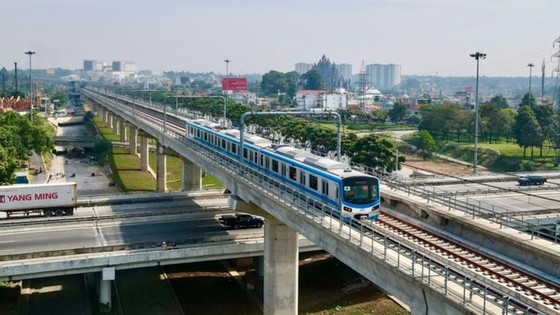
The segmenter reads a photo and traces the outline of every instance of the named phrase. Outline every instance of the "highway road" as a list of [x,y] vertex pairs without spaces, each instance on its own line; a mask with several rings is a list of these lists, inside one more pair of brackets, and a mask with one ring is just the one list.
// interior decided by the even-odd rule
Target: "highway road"
[[[153,242],[159,243],[163,241],[174,242],[196,237],[220,235],[227,233],[240,233],[240,231],[228,231],[218,223],[217,218],[222,212],[227,211],[227,199],[217,199],[199,200],[193,201],[189,200],[169,202],[105,206],[79,208],[74,218],[40,218],[13,220],[0,220],[0,255],[17,254],[87,247],[92,247]],[[129,216],[112,218],[115,214],[126,214]],[[170,213],[162,216],[156,215],[163,212]]]

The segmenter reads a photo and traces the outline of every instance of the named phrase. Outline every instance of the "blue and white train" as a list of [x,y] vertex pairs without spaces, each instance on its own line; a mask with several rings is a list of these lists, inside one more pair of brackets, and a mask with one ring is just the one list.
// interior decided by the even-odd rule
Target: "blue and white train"
[[[290,187],[292,191],[314,198],[339,210],[341,215],[346,219],[350,218],[375,220],[379,217],[380,195],[380,189],[379,178],[353,170],[346,164],[315,155],[309,152],[289,146],[274,146],[270,140],[255,135],[247,134],[244,137],[242,163]],[[235,129],[222,129],[219,124],[202,119],[198,119],[186,122],[186,129],[187,137],[211,147],[232,158],[239,159],[240,131]]]

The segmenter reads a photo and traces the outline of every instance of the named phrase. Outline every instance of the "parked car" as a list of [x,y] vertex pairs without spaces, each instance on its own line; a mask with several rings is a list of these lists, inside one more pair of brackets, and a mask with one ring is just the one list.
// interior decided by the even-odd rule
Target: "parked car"
[[260,217],[254,215],[246,214],[235,214],[233,215],[222,215],[218,220],[222,225],[228,228],[236,229],[241,228],[261,228],[264,223],[264,219]]
[[543,176],[535,175],[525,175],[527,176],[522,176],[518,179],[518,183],[520,186],[535,185],[543,185],[547,180],[547,178]]

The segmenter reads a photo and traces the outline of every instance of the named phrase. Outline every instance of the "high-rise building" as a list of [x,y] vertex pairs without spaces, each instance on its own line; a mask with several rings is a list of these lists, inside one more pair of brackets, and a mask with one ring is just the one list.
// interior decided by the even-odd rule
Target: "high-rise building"
[[115,72],[131,73],[135,73],[136,71],[136,67],[134,62],[128,61],[113,61],[112,66],[112,71]]
[[336,69],[340,77],[344,80],[351,80],[352,76],[352,65],[350,64],[346,64],[342,63],[344,64],[336,64]]
[[94,60],[84,60],[83,63],[83,69],[87,71],[103,71],[104,64],[102,61]]
[[306,73],[312,69],[313,65],[314,64],[304,63],[296,63],[295,66],[295,71],[299,73],[301,75]]
[[366,75],[368,79],[369,84],[377,88],[388,88],[392,87],[401,83],[401,65],[391,64],[386,65],[378,64],[374,64],[372,65],[366,65]]

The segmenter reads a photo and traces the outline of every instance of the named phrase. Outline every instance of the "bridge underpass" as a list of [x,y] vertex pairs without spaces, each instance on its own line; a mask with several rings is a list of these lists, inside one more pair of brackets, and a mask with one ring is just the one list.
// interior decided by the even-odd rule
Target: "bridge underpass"
[[[385,290],[409,304],[413,313],[425,313],[427,309],[436,313],[462,313],[467,309],[477,309],[476,301],[465,297],[465,283],[458,285],[456,294],[450,294],[451,288],[445,275],[445,291],[435,283],[434,276],[424,277],[425,265],[420,267],[411,260],[408,267],[403,266],[406,256],[382,243],[375,248],[377,240],[364,234],[352,227],[342,225],[324,212],[302,208],[293,203],[291,196],[280,197],[281,191],[273,192],[273,186],[263,190],[263,178],[233,161],[219,156],[209,150],[185,139],[183,135],[169,130],[163,135],[161,125],[147,121],[141,121],[130,114],[126,107],[111,109],[146,132],[154,136],[162,146],[169,148],[192,161],[222,180],[233,193],[245,201],[235,200],[235,204],[244,204],[243,209],[252,208],[264,209],[280,221],[267,220],[265,238],[270,250],[265,252],[265,265],[269,271],[265,271],[265,308],[270,312],[297,313],[297,267],[287,268],[289,275],[275,273],[277,267],[293,264],[294,253],[297,253],[297,247],[274,246],[274,242],[279,240],[274,235],[293,243],[298,232],[303,235],[347,264],[376,284],[382,283]],[[88,95],[108,107],[114,106],[114,101],[109,102],[103,96]],[[390,251],[395,252],[398,262],[396,266],[390,262]],[[289,257],[283,262],[274,261],[280,256]],[[422,276],[418,278],[417,267],[422,272]],[[280,285],[280,277],[287,281]],[[280,301],[278,297],[288,297]]]

